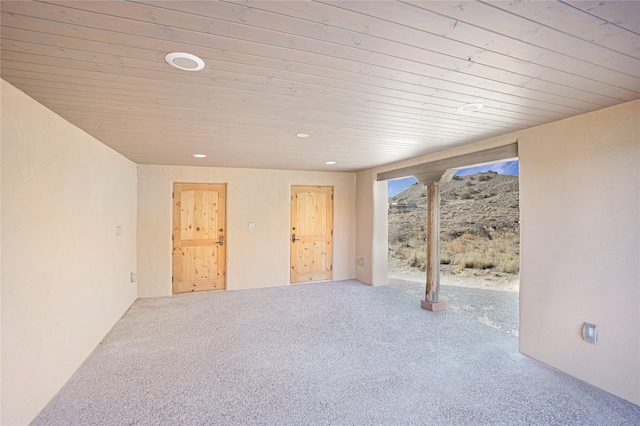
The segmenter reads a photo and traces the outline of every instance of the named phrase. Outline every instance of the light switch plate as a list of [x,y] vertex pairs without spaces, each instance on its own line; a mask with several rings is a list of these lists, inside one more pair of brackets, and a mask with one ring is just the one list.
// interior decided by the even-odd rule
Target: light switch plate
[[585,322],[583,326],[583,339],[592,343],[597,343],[598,339],[598,332],[597,325]]

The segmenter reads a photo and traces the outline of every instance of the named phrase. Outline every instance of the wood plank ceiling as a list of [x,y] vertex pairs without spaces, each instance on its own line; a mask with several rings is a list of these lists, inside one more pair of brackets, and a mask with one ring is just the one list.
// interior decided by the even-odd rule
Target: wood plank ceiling
[[[640,98],[640,1],[541,1],[537,2],[335,1],[1,1],[2,77],[75,125],[137,163],[310,170],[354,171],[414,157]],[[207,66],[197,73],[170,68],[164,59],[167,52],[189,52],[202,58]],[[485,107],[473,113],[458,113],[457,108],[466,103],[481,103]],[[209,155],[204,160],[191,157],[195,152]],[[297,132],[311,135],[306,139],[296,138]]]

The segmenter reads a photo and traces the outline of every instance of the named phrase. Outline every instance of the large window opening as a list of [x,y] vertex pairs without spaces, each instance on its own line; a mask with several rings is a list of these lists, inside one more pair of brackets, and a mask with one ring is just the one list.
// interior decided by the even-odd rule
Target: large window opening
[[[442,288],[442,296],[447,302],[447,308],[457,312],[464,311],[475,315],[479,321],[510,334],[517,336],[520,248],[519,209],[519,161],[509,161],[469,168],[459,169],[450,181],[440,184],[440,277]],[[389,285],[420,298],[424,298],[425,288],[426,246],[426,188],[412,177],[388,181],[389,199],[388,269]]]

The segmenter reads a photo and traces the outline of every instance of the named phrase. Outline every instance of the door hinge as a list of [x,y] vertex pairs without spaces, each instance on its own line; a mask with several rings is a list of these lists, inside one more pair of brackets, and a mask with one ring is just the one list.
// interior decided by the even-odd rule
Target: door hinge
[[174,278],[173,275],[171,279],[172,283],[174,282]]
[[331,234],[333,237],[333,230],[331,230]]
[[172,194],[172,200],[175,196],[174,192],[173,191]]
[[332,193],[331,198],[331,200],[334,200],[334,196]]
[[330,268],[331,272],[333,269],[333,265],[331,265]]
[[173,233],[171,236],[171,240],[174,241],[174,236]]

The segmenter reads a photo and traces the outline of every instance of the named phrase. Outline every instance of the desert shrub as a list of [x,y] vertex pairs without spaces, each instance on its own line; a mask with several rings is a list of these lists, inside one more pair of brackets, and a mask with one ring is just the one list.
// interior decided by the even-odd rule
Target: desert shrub
[[426,269],[426,254],[424,253],[419,252],[415,252],[407,259],[407,264],[412,267],[418,268],[423,271],[427,270]]
[[519,235],[514,232],[490,232],[486,230],[484,235],[478,235],[470,233],[464,233],[452,239],[441,241],[441,264],[449,264],[457,267],[461,270],[466,268],[485,269],[493,269],[500,272],[515,274],[519,272]]
[[465,251],[466,245],[460,238],[459,238],[452,241],[448,244],[446,245],[447,249],[448,252],[452,254],[462,253]]
[[464,184],[467,186],[473,186],[475,185],[472,181],[468,181]]
[[466,192],[461,195],[461,199],[465,200],[470,199],[472,198],[472,194],[470,192]]
[[506,260],[505,260],[501,263],[499,267],[499,271],[506,273],[512,274],[516,274],[519,273],[519,269],[520,265],[519,258],[513,259],[514,258]]
[[491,177],[493,176],[487,175],[480,175],[478,178],[479,181],[487,181],[493,178]]
[[452,180],[456,181],[460,181],[464,179],[460,176],[454,175],[452,178]]
[[492,261],[485,258],[486,257],[477,253],[468,253],[464,258],[462,262],[465,268],[486,269],[490,269],[495,268],[496,265]]
[[413,254],[415,250],[412,248],[407,248],[400,245],[394,244],[396,245],[390,245],[389,248],[389,255],[394,258],[399,259],[407,259]]

